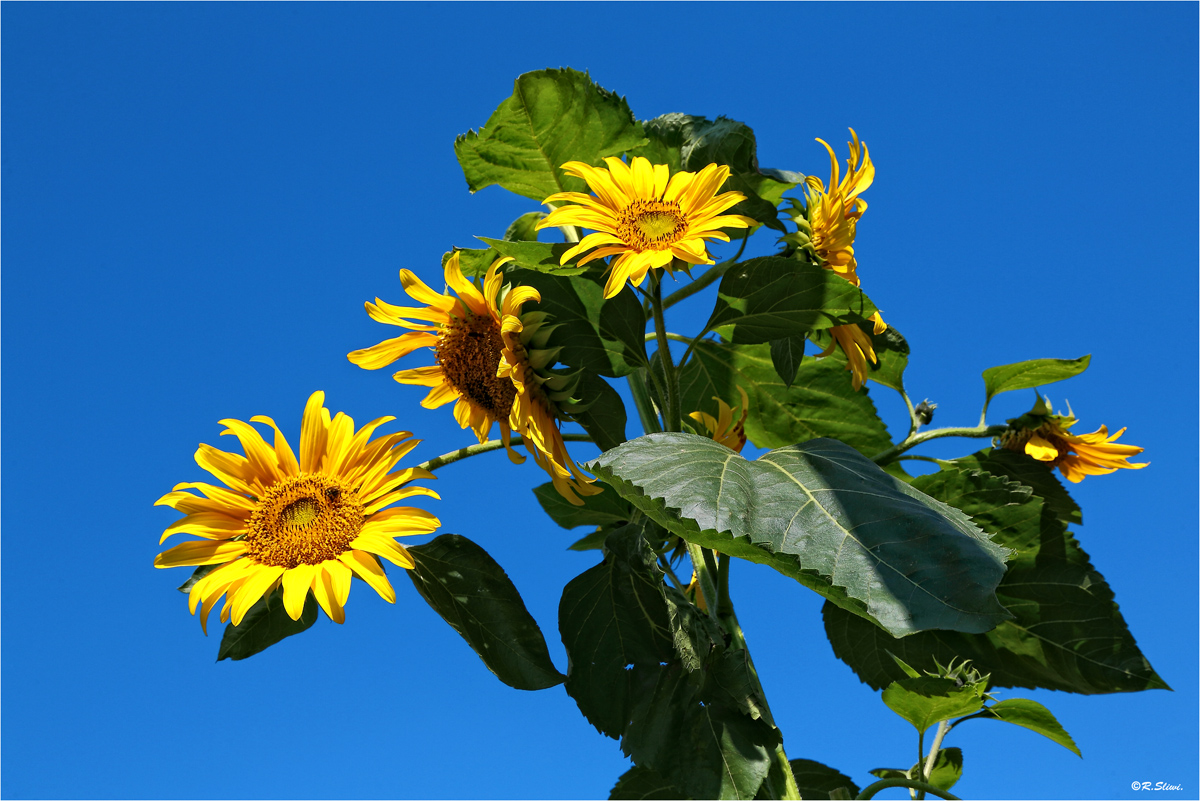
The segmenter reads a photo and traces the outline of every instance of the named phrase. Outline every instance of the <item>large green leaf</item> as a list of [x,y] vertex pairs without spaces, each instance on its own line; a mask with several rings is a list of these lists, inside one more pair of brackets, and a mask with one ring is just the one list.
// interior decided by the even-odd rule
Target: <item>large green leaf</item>
[[835,769],[813,760],[800,758],[790,760],[790,765],[802,799],[815,799],[830,798],[831,793],[844,788],[848,792],[847,797],[853,798],[859,795],[860,789],[851,779]]
[[835,602],[870,618],[897,636],[934,628],[979,632],[988,630],[1007,617],[993,593],[1004,571],[1005,553],[957,511],[894,479],[847,445],[827,438],[771,451],[752,462],[708,438],[684,433],[663,433],[644,436],[603,454],[588,467],[661,526],[693,543],[771,566]]
[[252,656],[288,637],[306,630],[314,624],[318,616],[318,604],[310,592],[307,598],[300,619],[293,621],[284,609],[281,591],[271,593],[254,604],[247,612],[238,626],[227,625],[218,651],[218,661],[226,659],[239,660]]
[[523,74],[516,79],[513,94],[498,107],[478,133],[472,130],[456,139],[454,149],[471,192],[495,184],[538,202],[559,191],[588,191],[585,183],[562,172],[561,165],[573,160],[595,165],[605,156],[617,155],[647,141],[624,99],[595,85],[587,74],[570,69],[548,69]]
[[487,244],[501,255],[511,257],[517,266],[534,271],[569,276],[578,275],[587,271],[587,267],[580,267],[572,263],[560,265],[560,256],[573,245],[569,243],[545,243],[533,241],[512,241],[482,237],[476,237]]
[[877,689],[904,675],[891,658],[892,653],[917,669],[934,670],[937,662],[946,663],[955,658],[968,659],[998,687],[1036,687],[1088,694],[1168,688],[1139,650],[1103,577],[1091,567],[1088,557],[1063,524],[1029,488],[986,473],[947,466],[941,472],[914,479],[913,486],[965,512],[998,543],[1016,551],[995,593],[1014,617],[982,635],[931,631],[898,640],[827,603],[824,612],[826,630],[836,655],[852,667],[862,680]]
[[738,402],[737,385],[746,390],[750,400],[745,429],[750,441],[761,448],[776,448],[824,437],[835,438],[869,456],[891,447],[891,439],[867,392],[854,390],[844,362],[831,359],[805,359],[800,365],[791,387],[786,387],[774,368],[768,345],[733,345],[727,342],[704,340],[696,344],[693,357],[680,371],[681,406],[685,412],[704,411],[715,416],[717,412],[716,396],[733,405]]
[[577,276],[554,275],[508,266],[507,270],[512,282],[537,288],[542,298],[539,305],[526,304],[525,310],[537,309],[551,314],[550,323],[558,326],[550,336],[548,346],[560,348],[558,360],[567,365],[611,377],[621,377],[648,363],[644,342],[646,319],[640,302],[628,287],[606,302],[603,297],[603,267],[597,267]]
[[1076,359],[1037,359],[989,368],[983,371],[986,394],[985,407],[996,394],[1004,392],[1037,387],[1067,379],[1084,372],[1090,363],[1090,354]]
[[1066,523],[1082,524],[1081,509],[1054,474],[1054,466],[1020,453],[1000,448],[984,448],[972,455],[954,460],[956,466],[965,470],[979,469],[996,476],[1007,478],[1031,488],[1033,494],[1042,498],[1048,508],[1061,520]]
[[906,678],[891,683],[882,693],[882,700],[891,710],[909,722],[921,733],[939,722],[969,715],[980,710],[984,704],[983,695],[987,681],[969,684],[962,684],[952,679],[928,676]]
[[1023,727],[1040,734],[1070,750],[1082,758],[1080,750],[1071,737],[1049,710],[1038,702],[1028,699],[1007,699],[987,707],[988,717]]
[[683,797],[683,793],[652,770],[642,766],[634,766],[620,777],[610,793],[608,801],[643,801],[679,799]]
[[[560,629],[570,663],[566,688],[583,713],[601,732],[622,740],[622,749],[639,765],[653,771],[684,798],[752,798],[769,770],[771,755],[780,738],[769,722],[743,714],[738,696],[746,683],[735,678],[734,659],[696,618],[678,593],[667,594],[654,554],[643,536],[643,524],[630,524],[612,532],[605,542],[605,560],[568,583],[563,593],[559,615]],[[697,646],[702,640],[708,642],[701,655]]]
[[422,597],[457,631],[500,680],[517,689],[536,690],[554,686],[565,681],[550,659],[544,638],[536,622],[526,608],[517,590],[502,568],[479,546],[467,538],[454,534],[442,534],[429,543],[408,548],[416,564],[413,569],[405,571]]
[[608,450],[626,441],[627,412],[620,396],[606,381],[592,373],[583,371],[573,396],[582,402],[583,407],[570,412],[570,418],[581,425],[592,440],[601,450]]
[[702,117],[676,113],[669,113],[641,123],[649,143],[632,151],[631,155],[641,155],[656,163],[668,164],[673,172],[680,169],[696,172],[711,163],[727,165],[732,173],[720,190],[742,192],[748,199],[733,207],[729,213],[745,215],[782,232],[786,229],[778,219],[777,207],[784,193],[804,179],[802,175],[778,170],[762,171],[758,166],[755,136],[751,128],[743,123],[722,117],[712,121]]
[[720,328],[731,342],[742,344],[762,343],[791,336],[806,336],[812,331],[861,321],[875,313],[876,308],[860,290],[834,272],[806,262],[775,256],[768,256],[748,260],[733,266],[722,277],[714,310],[706,326],[707,331]]

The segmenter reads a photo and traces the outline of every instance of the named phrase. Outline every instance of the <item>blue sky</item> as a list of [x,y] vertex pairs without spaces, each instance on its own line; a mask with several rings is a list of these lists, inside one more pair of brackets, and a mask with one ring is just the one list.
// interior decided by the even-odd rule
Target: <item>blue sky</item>
[[[344,354],[384,338],[361,304],[377,295],[397,303],[401,266],[437,282],[440,253],[502,231],[534,204],[493,187],[470,196],[452,152],[453,136],[480,126],[524,71],[570,65],[625,96],[641,119],[672,111],[737,118],[755,127],[762,165],[826,175],[821,136],[843,150],[849,125],[868,143],[878,171],[856,246],[864,287],[913,347],[905,385],[939,404],[939,424],[975,424],[985,368],[1028,358],[1094,356],[1087,374],[1047,391],[1057,405],[1069,398],[1083,429],[1125,427],[1152,467],[1089,480],[1073,489],[1087,522],[1076,534],[1112,587],[1141,649],[1175,691],[1092,697],[1011,691],[1046,703],[1082,747],[1083,760],[1021,728],[972,724],[951,735],[967,755],[962,797],[1136,798],[1131,781],[1167,781],[1197,793],[1197,190],[1196,4],[401,4],[5,4],[2,9],[3,309],[2,778],[4,797],[603,797],[627,765],[616,743],[595,733],[560,687],[532,694],[503,687],[401,578],[395,607],[356,585],[344,627],[326,621],[247,662],[214,662],[220,634],[205,638],[175,589],[187,572],[152,569],[159,534],[177,515],[151,503],[175,483],[205,478],[191,458],[198,442],[217,444],[218,418],[273,415],[295,441],[304,400],[316,388],[360,422],[389,413],[426,440],[413,457],[425,459],[473,441],[442,411],[419,409],[420,391],[350,365]],[[818,597],[766,568],[738,564],[732,591],[790,756],[823,760],[867,784],[871,767],[912,762],[912,730],[832,655],[821,628]],[[576,538],[543,518],[529,489],[545,477],[495,454],[440,471],[442,528],[477,540],[509,571],[565,670],[555,619],[560,588],[597,558],[564,550]],[[1032,391],[998,397],[990,419],[1000,422],[1030,408]],[[870,390],[894,434],[906,419],[896,395]],[[686,332],[706,310],[695,304],[677,309],[670,327]],[[922,449],[935,457],[968,453],[971,442]]]

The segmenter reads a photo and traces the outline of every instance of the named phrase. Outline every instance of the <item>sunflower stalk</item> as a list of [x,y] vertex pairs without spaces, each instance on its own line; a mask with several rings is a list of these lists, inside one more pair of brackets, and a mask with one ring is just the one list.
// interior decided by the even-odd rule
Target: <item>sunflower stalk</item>
[[981,425],[976,427],[950,427],[930,430],[912,434],[896,445],[871,457],[876,464],[883,465],[895,460],[899,455],[924,442],[934,439],[948,437],[987,438],[999,436],[1010,429],[1008,425],[997,425],[991,426]]
[[[462,448],[446,453],[415,466],[419,469],[423,469],[431,472],[450,464],[470,457],[504,448],[504,442],[500,440],[490,440]],[[566,433],[561,435],[564,441],[587,442],[592,442],[591,437],[585,434],[576,434]],[[512,445],[524,445],[524,438],[518,435],[513,435],[510,441]]]
[[669,343],[663,310],[661,286],[661,277],[656,273],[651,276],[651,295],[653,315],[658,343],[658,354],[663,370],[665,382],[665,430],[674,432],[681,431],[681,414],[677,371],[669,349]]

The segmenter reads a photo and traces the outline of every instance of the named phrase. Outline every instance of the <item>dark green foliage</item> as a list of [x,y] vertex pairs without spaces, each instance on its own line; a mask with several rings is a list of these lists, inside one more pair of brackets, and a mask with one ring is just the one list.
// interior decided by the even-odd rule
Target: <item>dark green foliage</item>
[[829,799],[832,793],[840,789],[846,790],[849,798],[858,796],[861,790],[851,779],[835,769],[813,760],[805,759],[791,759],[790,763],[798,788],[803,799]]
[[281,590],[270,593],[255,604],[247,611],[239,626],[227,625],[218,652],[218,661],[226,659],[240,660],[254,655],[290,636],[304,631],[311,627],[317,620],[319,605],[311,593],[307,597],[300,619],[294,622],[284,608]]
[[769,343],[771,360],[776,373],[783,382],[785,387],[790,388],[795,379],[798,370],[803,359],[806,339],[803,335],[795,335],[774,340]]
[[425,601],[461,635],[487,666],[501,681],[517,689],[532,690],[542,689],[562,683],[564,679],[550,659],[544,638],[536,622],[528,612],[517,590],[501,567],[480,546],[457,534],[443,534],[429,543],[408,548],[416,563],[415,569],[405,571]]

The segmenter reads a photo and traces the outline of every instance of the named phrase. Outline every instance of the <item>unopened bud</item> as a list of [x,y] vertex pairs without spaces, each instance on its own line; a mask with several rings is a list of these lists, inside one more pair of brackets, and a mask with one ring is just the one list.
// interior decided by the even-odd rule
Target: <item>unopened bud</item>
[[916,406],[914,410],[915,415],[922,425],[928,425],[932,421],[937,404],[933,403],[926,399]]

